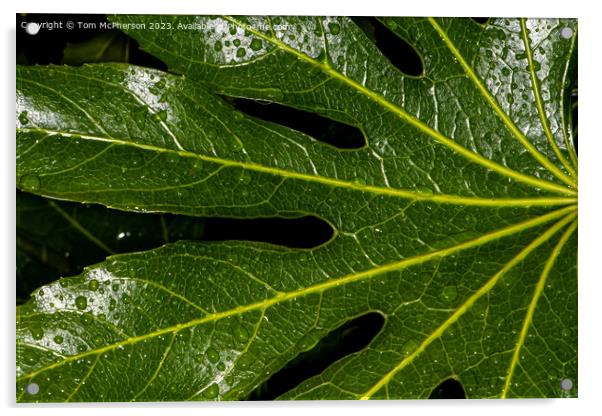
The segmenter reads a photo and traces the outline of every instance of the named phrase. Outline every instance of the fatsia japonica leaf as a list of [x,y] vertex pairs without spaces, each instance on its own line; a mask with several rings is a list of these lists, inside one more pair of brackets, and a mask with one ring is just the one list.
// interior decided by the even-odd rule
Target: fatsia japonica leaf
[[[168,212],[199,216],[278,217],[318,216],[333,226],[336,235],[324,245],[306,250],[249,242],[180,242],[149,251],[112,256],[78,275],[40,288],[17,312],[17,396],[20,401],[127,401],[243,399],[278,370],[350,319],[377,311],[386,323],[367,347],[341,359],[280,397],[287,399],[345,399],[426,398],[444,379],[457,378],[469,397],[556,397],[577,395],[576,257],[577,199],[576,161],[565,99],[576,60],[576,20],[493,19],[485,26],[468,19],[386,18],[381,22],[416,49],[425,67],[423,76],[406,76],[393,66],[361,29],[348,18],[300,17],[114,16],[115,21],[147,51],[167,63],[170,73],[122,64],[89,65],[81,67],[19,67],[17,73],[17,183],[21,189],[49,197],[102,204],[124,210]],[[269,101],[310,112],[362,129],[367,145],[357,150],[338,149],[285,126],[246,115],[232,107],[222,96]],[[139,30],[128,23],[161,22],[166,30]],[[41,388],[35,396],[26,392],[32,382]]]

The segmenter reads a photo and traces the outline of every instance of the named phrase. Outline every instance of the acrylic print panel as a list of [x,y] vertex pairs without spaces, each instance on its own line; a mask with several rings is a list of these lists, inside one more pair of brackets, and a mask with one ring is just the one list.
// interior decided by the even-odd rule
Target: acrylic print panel
[[342,399],[513,398],[577,397],[577,21],[573,19],[478,18],[110,15],[18,15],[17,20],[16,160],[17,204],[17,402],[87,402]]

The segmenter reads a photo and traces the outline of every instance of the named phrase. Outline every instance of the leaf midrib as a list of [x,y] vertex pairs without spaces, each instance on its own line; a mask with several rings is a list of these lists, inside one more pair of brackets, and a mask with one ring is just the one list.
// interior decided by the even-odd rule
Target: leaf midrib
[[52,364],[17,378],[17,380],[30,379],[43,372],[91,355],[102,354],[120,347],[137,343],[148,339],[175,332],[188,328],[238,315],[255,310],[265,310],[274,305],[299,297],[315,293],[320,293],[335,287],[373,277],[384,273],[396,271],[411,266],[423,263],[437,257],[443,257],[470,248],[482,245],[548,222],[558,218],[571,215],[578,207],[570,206],[552,212],[496,231],[446,248],[419,255],[373,268],[357,273],[348,275],[294,291],[281,293],[273,297],[247,305],[238,307],[225,311],[219,312],[183,323],[164,328],[153,332],[128,338],[119,342],[71,356],[66,359]]
[[[369,185],[361,185],[353,182],[316,175],[291,171],[250,162],[239,161],[204,155],[186,150],[179,150],[167,148],[120,139],[111,136],[105,137],[86,135],[42,128],[17,128],[17,132],[28,133],[45,133],[51,136],[56,135],[79,139],[105,142],[118,145],[130,146],[145,150],[156,152],[170,152],[185,157],[194,158],[226,167],[231,166],[239,167],[248,170],[269,174],[287,179],[296,179],[305,181],[321,183],[330,186],[380,195],[398,197],[415,201],[430,201],[447,204],[472,206],[507,207],[555,206],[573,204],[577,202],[577,197],[547,197],[525,198],[495,198],[469,197],[447,194],[429,194],[413,191]],[[190,184],[185,184],[177,187],[184,187]],[[114,189],[115,193],[120,190]]]

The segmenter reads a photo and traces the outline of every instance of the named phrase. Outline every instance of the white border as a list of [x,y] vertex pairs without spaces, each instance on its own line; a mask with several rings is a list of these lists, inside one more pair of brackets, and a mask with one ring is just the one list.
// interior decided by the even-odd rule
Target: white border
[[[5,47],[2,68],[3,95],[0,100],[2,107],[2,151],[3,165],[1,169],[3,235],[0,250],[4,272],[2,278],[2,304],[4,313],[0,322],[2,331],[0,379],[1,403],[7,415],[96,415],[118,412],[129,415],[154,415],[245,414],[250,416],[271,414],[304,415],[308,413],[336,413],[358,415],[375,411],[380,415],[418,414],[423,415],[503,415],[532,412],[549,415],[590,414],[601,408],[598,396],[602,395],[601,340],[599,320],[601,316],[602,272],[596,260],[601,256],[597,236],[602,235],[599,194],[602,177],[602,135],[596,125],[602,121],[600,100],[602,96],[599,73],[602,66],[600,55],[601,14],[593,2],[505,0],[492,2],[455,0],[401,2],[393,0],[347,1],[307,0],[293,3],[281,0],[222,0],[208,4],[192,0],[95,0],[91,1],[47,0],[21,0],[10,4],[6,0],[0,5]],[[120,404],[59,406],[53,405],[17,407],[14,403],[14,376],[15,360],[14,337],[15,203],[14,190],[15,152],[13,123],[14,113],[15,16],[16,12],[59,13],[217,14],[222,13],[247,14],[380,15],[493,16],[579,17],[579,91],[580,175],[579,285],[579,399],[552,400],[462,401],[334,402],[242,403],[199,404],[168,403],[128,406]]]

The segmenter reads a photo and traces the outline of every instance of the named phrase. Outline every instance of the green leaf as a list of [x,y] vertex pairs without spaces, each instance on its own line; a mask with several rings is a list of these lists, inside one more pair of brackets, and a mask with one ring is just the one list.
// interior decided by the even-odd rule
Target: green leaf
[[17,198],[17,297],[24,300],[33,290],[62,276],[67,276],[81,273],[85,266],[101,261],[111,254],[143,250],[157,247],[168,242],[183,239],[200,239],[203,233],[203,219],[168,215],[141,215],[113,210],[97,205],[89,206],[37,197],[31,194],[19,192]]
[[[273,374],[336,328],[358,316],[377,311],[386,319],[383,329],[366,348],[341,359],[281,397],[288,399],[348,399],[425,398],[446,378],[460,380],[468,397],[572,397],[577,395],[576,255],[577,201],[576,161],[564,98],[576,60],[576,21],[568,19],[494,19],[484,27],[468,19],[385,18],[382,22],[417,49],[426,69],[422,77],[408,77],[394,68],[350,18],[296,17],[114,16],[115,23],[162,22],[172,31],[129,30],[142,47],[168,64],[171,74],[134,66],[109,64],[68,67],[19,67],[17,71],[17,182],[20,189],[51,197],[102,204],[124,210],[246,217],[314,215],[332,224],[336,235],[327,243],[308,251],[248,242],[180,242],[150,251],[113,256],[78,275],[41,288],[17,313],[17,397],[19,401],[128,401],[244,399]],[[217,95],[266,100],[309,111],[362,129],[368,145],[356,150],[338,149],[288,128],[244,115]],[[37,396],[26,393],[30,382],[40,386]],[[571,390],[560,387],[565,378],[573,382]],[[569,39],[560,35],[564,27],[572,29]]]

